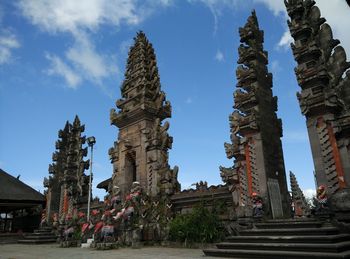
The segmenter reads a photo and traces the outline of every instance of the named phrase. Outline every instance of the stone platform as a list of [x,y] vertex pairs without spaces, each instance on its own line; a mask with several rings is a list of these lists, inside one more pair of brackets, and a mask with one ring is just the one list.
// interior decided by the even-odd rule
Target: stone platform
[[34,233],[30,233],[26,234],[23,235],[23,239],[18,240],[18,243],[27,244],[37,244],[54,243],[57,241],[57,237],[56,236],[52,231],[52,229],[48,227],[46,227],[36,230],[34,230]]
[[350,233],[342,233],[338,228],[331,225],[330,223],[307,219],[287,220],[270,221],[263,223],[255,223],[253,229],[238,231],[239,235],[228,237],[225,242],[216,244],[216,248],[203,250],[204,254],[210,256],[238,258],[330,258],[334,259],[339,258],[350,258]]

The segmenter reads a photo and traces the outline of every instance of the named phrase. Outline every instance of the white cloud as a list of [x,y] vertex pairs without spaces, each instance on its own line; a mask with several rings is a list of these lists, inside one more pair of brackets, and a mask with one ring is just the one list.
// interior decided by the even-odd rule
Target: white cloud
[[321,11],[321,16],[327,19],[327,23],[331,26],[334,34],[334,38],[340,39],[342,45],[346,51],[349,57],[350,55],[350,40],[349,27],[348,22],[345,22],[350,20],[350,11],[349,7],[345,1],[341,0],[334,0],[330,1],[326,0],[316,0],[316,4]]
[[60,0],[45,0],[29,1],[21,0],[18,5],[25,17],[27,17],[32,23],[49,32],[74,32],[87,29],[92,31],[97,30],[100,25],[110,23],[119,26],[123,21],[127,24],[135,24],[139,23],[140,19],[135,11],[136,7],[136,1],[114,0],[86,0],[82,1]]
[[291,37],[289,29],[287,29],[282,36],[277,46],[279,47],[277,48],[282,48],[287,49],[289,48],[291,43],[293,42],[293,38]]
[[104,56],[100,54],[95,51],[94,47],[86,35],[81,35],[78,39],[75,45],[66,51],[66,56],[68,60],[72,63],[76,70],[81,72],[80,74],[84,75],[84,77],[100,84],[100,80],[108,76],[114,72],[115,74],[118,70],[112,66],[112,60],[109,60]]
[[10,63],[12,60],[12,51],[15,49],[20,47],[20,44],[15,34],[7,30],[3,30],[0,34],[0,65],[3,64]]
[[269,10],[271,10],[274,14],[276,16],[282,13],[283,14],[287,13],[286,12],[286,9],[284,3],[284,1],[280,0],[254,0],[255,3],[262,3],[266,5],[267,6]]
[[215,56],[215,60],[217,60],[219,62],[223,62],[224,61],[224,57],[223,53],[219,50],[217,50],[217,52]]
[[214,29],[213,34],[215,35],[218,29],[219,20],[219,16],[221,16],[222,12],[225,8],[230,8],[232,9],[236,7],[244,1],[238,0],[187,0],[190,4],[197,3],[201,3],[207,6],[210,10],[213,16],[214,22]]
[[303,193],[306,199],[312,199],[316,194],[316,190],[314,189],[307,189],[303,190]]
[[61,76],[65,79],[68,84],[68,87],[75,89],[76,89],[79,84],[80,84],[82,80],[80,76],[73,71],[71,67],[63,62],[58,56],[49,54],[48,53],[44,56],[49,60],[51,64],[50,68],[46,71],[48,75],[57,75]]
[[25,17],[34,25],[39,27],[43,32],[47,32],[51,34],[68,33],[73,37],[74,41],[73,46],[69,47],[65,52],[65,58],[52,55],[46,56],[50,60],[52,66],[50,70],[52,74],[63,76],[69,85],[75,88],[84,80],[89,80],[100,85],[102,80],[114,74],[118,71],[115,60],[113,56],[100,54],[97,50],[89,35],[96,33],[100,27],[107,24],[113,25],[116,29],[122,25],[137,25],[149,16],[154,10],[158,10],[160,6],[171,6],[172,0],[143,1],[135,0],[86,0],[82,1],[60,0],[42,0],[32,1],[20,0],[17,6]]

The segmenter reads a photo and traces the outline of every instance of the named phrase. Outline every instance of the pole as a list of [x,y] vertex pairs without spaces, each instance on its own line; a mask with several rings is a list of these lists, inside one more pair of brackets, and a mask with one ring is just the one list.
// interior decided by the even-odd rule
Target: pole
[[90,167],[89,184],[88,202],[87,215],[87,219],[88,223],[90,219],[90,209],[91,195],[91,191],[92,187],[91,189],[92,175],[92,170],[93,154],[93,143],[91,146],[91,152]]

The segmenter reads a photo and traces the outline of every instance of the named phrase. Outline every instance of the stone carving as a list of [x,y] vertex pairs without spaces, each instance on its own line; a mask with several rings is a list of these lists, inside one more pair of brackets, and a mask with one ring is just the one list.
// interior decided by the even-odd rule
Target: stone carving
[[78,235],[79,227],[77,216],[78,215],[74,215],[74,218],[72,214],[68,213],[65,217],[64,222],[61,222],[62,234],[60,238],[60,247],[64,248],[71,247],[75,247],[80,246],[80,236]]
[[202,182],[204,181],[199,181],[201,182],[197,182],[196,185],[196,190],[202,191],[200,190],[206,190],[208,189],[208,185],[206,181]]
[[220,174],[222,181],[229,185],[229,191],[232,193],[233,203],[234,206],[237,207],[241,205],[240,202],[241,197],[240,196],[242,192],[240,188],[240,184],[239,173],[237,169],[238,168],[228,168],[220,166],[219,168],[221,173]]
[[320,11],[314,0],[285,0],[285,5],[290,18],[288,25],[294,41],[291,46],[297,65],[295,72],[301,91],[298,95],[301,111],[305,115],[312,149],[313,158],[315,163],[316,178],[318,185],[327,185],[329,196],[345,188],[349,188],[350,180],[349,167],[350,150],[342,147],[343,140],[350,139],[350,113],[349,109],[350,91],[350,71],[349,73],[350,63],[346,59],[346,54],[339,40],[333,38],[332,29],[321,16]]
[[[245,26],[239,29],[241,44],[238,49],[239,54],[238,65],[236,71],[237,81],[237,89],[234,93],[234,112],[229,116],[230,126],[230,138],[232,143],[224,143],[226,155],[229,159],[234,158],[234,166],[230,168],[220,167],[222,180],[228,185],[233,197],[234,203],[240,216],[250,216],[253,211],[245,208],[253,205],[251,198],[252,193],[259,193],[263,199],[269,203],[266,182],[266,178],[272,178],[277,179],[281,188],[281,195],[284,210],[289,210],[289,196],[287,188],[281,142],[280,138],[282,135],[282,125],[276,114],[277,108],[277,98],[272,95],[272,74],[268,72],[267,66],[268,62],[268,54],[263,48],[264,33],[259,28],[255,11],[253,11]],[[266,206],[266,216],[271,218],[270,206]]]

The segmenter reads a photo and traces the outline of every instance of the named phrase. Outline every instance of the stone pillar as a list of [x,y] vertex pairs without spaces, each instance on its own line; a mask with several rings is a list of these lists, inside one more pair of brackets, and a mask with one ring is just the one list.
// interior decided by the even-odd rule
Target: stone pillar
[[[226,154],[229,159],[235,158],[233,168],[220,168],[223,181],[230,185],[230,189],[240,192],[240,200],[239,205],[243,208],[238,211],[246,211],[246,206],[251,206],[252,193],[256,193],[263,199],[264,205],[265,217],[270,218],[290,217],[290,203],[286,180],[281,140],[282,134],[282,125],[281,120],[277,118],[277,98],[272,95],[272,74],[268,72],[267,66],[268,62],[268,54],[263,48],[263,31],[260,31],[255,11],[253,11],[245,26],[239,29],[241,44],[238,50],[239,54],[238,66],[236,70],[237,80],[237,88],[234,94],[234,112],[230,115],[231,143],[225,143]],[[247,213],[237,213],[247,217]]]

